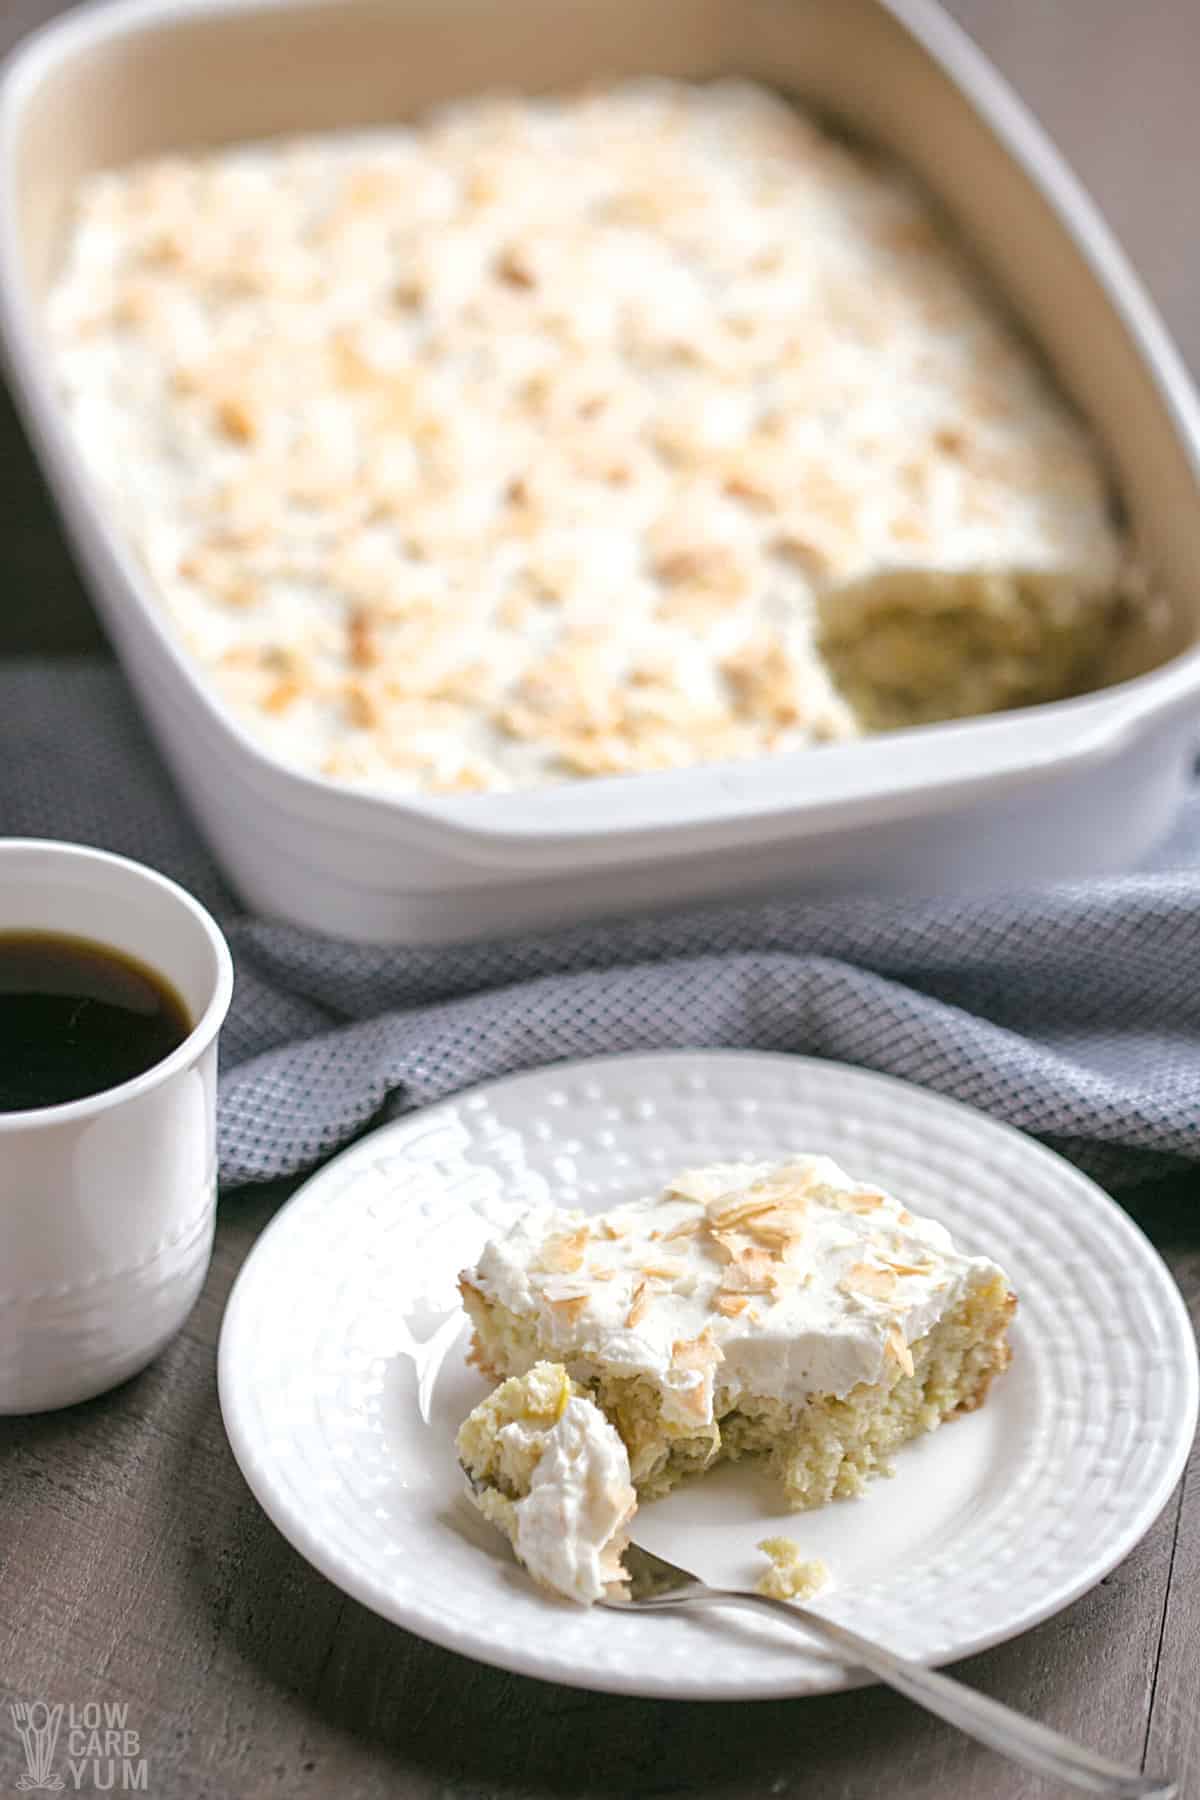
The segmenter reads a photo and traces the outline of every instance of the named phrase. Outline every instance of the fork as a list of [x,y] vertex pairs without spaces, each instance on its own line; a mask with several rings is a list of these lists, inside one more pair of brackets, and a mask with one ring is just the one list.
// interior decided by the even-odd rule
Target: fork
[[632,1543],[622,1557],[629,1581],[626,1597],[606,1597],[599,1604],[618,1610],[637,1611],[729,1605],[765,1611],[818,1638],[841,1654],[848,1664],[862,1667],[899,1692],[981,1742],[1037,1774],[1059,1780],[1076,1789],[1118,1800],[1177,1800],[1176,1782],[1140,1773],[1097,1754],[946,1675],[905,1658],[809,1608],[747,1590],[710,1587],[693,1574]]

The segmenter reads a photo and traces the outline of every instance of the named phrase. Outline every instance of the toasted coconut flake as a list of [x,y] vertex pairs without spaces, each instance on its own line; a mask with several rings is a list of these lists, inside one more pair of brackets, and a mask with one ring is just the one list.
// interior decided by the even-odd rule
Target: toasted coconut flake
[[665,1191],[667,1197],[694,1201],[702,1206],[728,1192],[727,1186],[721,1185],[711,1171],[701,1169],[685,1170],[672,1179]]
[[264,710],[272,714],[279,714],[287,710],[305,692],[302,683],[293,677],[285,677],[272,686],[262,703]]
[[795,727],[807,722],[801,669],[797,659],[784,644],[763,635],[750,641],[725,657],[721,664],[736,709],[741,715],[768,719],[775,727]]
[[609,1281],[615,1277],[616,1271],[612,1266],[591,1265],[587,1272],[590,1279],[599,1282]]
[[224,435],[233,442],[244,444],[252,442],[258,435],[259,423],[253,408],[245,398],[237,395],[230,395],[219,399],[216,408],[217,420]]
[[648,1262],[643,1267],[643,1273],[648,1278],[666,1283],[671,1283],[678,1279],[684,1272],[684,1264],[664,1259],[653,1263]]
[[629,1221],[624,1219],[618,1220],[607,1218],[602,1221],[602,1229],[605,1236],[611,1240],[619,1240],[628,1236],[631,1229]]
[[710,1423],[712,1411],[712,1398],[710,1385],[705,1379],[695,1380],[694,1385],[680,1389],[672,1389],[674,1403],[678,1410],[696,1424],[703,1425]]
[[698,1233],[701,1228],[703,1222],[699,1216],[694,1216],[686,1218],[663,1234],[662,1241],[667,1242],[692,1236]]
[[748,581],[745,560],[732,548],[722,544],[697,543],[668,550],[657,556],[653,570],[660,580],[670,585],[693,585],[725,594],[741,592]]
[[526,250],[521,245],[511,244],[504,248],[496,259],[495,272],[498,279],[509,286],[520,289],[533,289],[537,284],[537,278]]
[[808,1206],[808,1197],[786,1192],[769,1196],[767,1209],[756,1215],[756,1227],[761,1227],[764,1223],[769,1226],[773,1222],[784,1224],[791,1230],[800,1229],[807,1214]]
[[773,1267],[771,1277],[771,1290],[777,1300],[788,1290],[807,1284],[811,1274],[802,1270],[794,1264],[786,1261],[779,1261]]
[[635,1329],[647,1312],[653,1297],[650,1282],[640,1279],[635,1286],[630,1307],[626,1316],[625,1324],[627,1329]]
[[926,1275],[933,1265],[929,1262],[918,1264],[905,1263],[884,1257],[883,1260],[886,1264],[898,1277]]
[[710,1230],[710,1239],[727,1262],[736,1263],[748,1255],[762,1255],[762,1247],[745,1233],[733,1230]]
[[587,1293],[565,1295],[555,1298],[545,1295],[545,1303],[552,1313],[556,1324],[570,1327],[578,1323],[587,1307],[588,1297]]
[[758,1294],[772,1294],[776,1286],[777,1268],[769,1254],[760,1250],[752,1250],[743,1254],[724,1271],[721,1283],[721,1290],[729,1293]]
[[744,1294],[733,1294],[723,1291],[718,1291],[714,1301],[714,1305],[717,1311],[726,1317],[738,1317],[749,1305],[749,1297]]
[[672,1346],[672,1367],[674,1374],[693,1378],[690,1385],[674,1389],[675,1404],[700,1423],[708,1422],[712,1412],[713,1375],[718,1364],[724,1360],[724,1353],[711,1335],[711,1328],[707,1327],[696,1338],[676,1341]]
[[776,1209],[749,1222],[749,1227],[755,1237],[765,1244],[785,1249],[801,1240],[804,1234],[803,1216],[793,1209]]
[[750,1198],[742,1196],[729,1201],[720,1200],[709,1204],[708,1213],[711,1224],[715,1230],[729,1230],[775,1210],[775,1202],[771,1197]]
[[883,1196],[877,1191],[863,1189],[847,1196],[847,1203],[849,1208],[857,1212],[868,1213],[879,1209],[883,1204]]
[[710,1230],[715,1241],[731,1255],[736,1256],[736,1248],[730,1248],[730,1240],[750,1238],[779,1257],[787,1255],[801,1239],[805,1230],[806,1196],[787,1172],[781,1177],[769,1177],[754,1185],[750,1192],[709,1206]]
[[798,1233],[763,1233],[760,1240],[769,1253],[781,1262],[788,1260],[802,1241]]
[[878,1210],[884,1203],[884,1196],[876,1190],[865,1189],[850,1191],[833,1188],[827,1188],[822,1196],[823,1202],[833,1210],[867,1214]]
[[848,1270],[838,1285],[841,1291],[883,1300],[889,1299],[893,1295],[896,1285],[896,1274],[889,1268],[882,1268],[856,1261]]
[[914,1364],[910,1348],[902,1328],[896,1320],[889,1327],[886,1342],[886,1349],[900,1365],[905,1375],[911,1377],[914,1373]]
[[347,643],[349,660],[356,668],[365,669],[377,666],[382,659],[382,653],[376,632],[376,619],[368,607],[360,605],[351,608],[346,620]]
[[376,698],[360,680],[350,680],[345,685],[344,702],[347,719],[354,728],[373,730],[381,726],[383,714]]
[[574,1273],[581,1268],[590,1234],[588,1224],[583,1224],[573,1232],[551,1234],[542,1245],[537,1262],[539,1268],[548,1272],[559,1273]]
[[694,1339],[677,1340],[672,1344],[671,1359],[673,1367],[679,1372],[695,1372],[704,1376],[710,1374],[724,1359],[724,1353],[712,1335],[708,1326]]

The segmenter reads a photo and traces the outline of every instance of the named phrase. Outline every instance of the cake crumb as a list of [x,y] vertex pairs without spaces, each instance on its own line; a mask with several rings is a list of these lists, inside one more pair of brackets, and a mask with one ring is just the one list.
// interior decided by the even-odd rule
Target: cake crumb
[[760,1541],[756,1548],[768,1557],[770,1566],[760,1574],[755,1584],[755,1592],[766,1597],[802,1602],[811,1598],[826,1587],[829,1577],[826,1565],[820,1559],[806,1559],[797,1543],[788,1537],[771,1537]]

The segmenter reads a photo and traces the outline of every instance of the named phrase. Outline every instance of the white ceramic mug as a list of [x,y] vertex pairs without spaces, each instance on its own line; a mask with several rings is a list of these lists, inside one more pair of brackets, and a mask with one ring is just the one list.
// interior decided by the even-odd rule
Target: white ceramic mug
[[102,1392],[143,1368],[180,1327],[199,1294],[210,1261],[216,1202],[216,1045],[232,994],[232,962],[223,935],[207,912],[179,886],[137,863],[83,846],[31,839],[0,839],[0,932],[33,930],[84,938],[144,963],[175,988],[193,1027],[172,1053],[132,1080],[67,1104],[0,1114],[0,1413],[25,1413],[63,1406]]

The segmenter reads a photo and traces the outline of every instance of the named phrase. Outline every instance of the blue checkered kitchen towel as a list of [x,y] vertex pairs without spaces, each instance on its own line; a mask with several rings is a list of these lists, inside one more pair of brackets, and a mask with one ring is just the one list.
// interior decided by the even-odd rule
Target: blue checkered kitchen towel
[[229,894],[154,754],[119,672],[99,657],[0,666],[0,835],[44,835],[91,843],[143,860],[176,878],[213,909],[231,937],[239,981],[223,1042],[220,1130],[222,1178],[228,1185],[292,1174],[314,1163],[371,1123],[491,1077],[569,1057],[658,1048],[725,1046],[806,1052],[892,1073],[963,1100],[1045,1139],[1106,1183],[1127,1185],[1200,1160],[1200,797],[1148,871],[984,900],[775,902],[568,930],[464,948],[380,949],[353,946],[245,915]]

